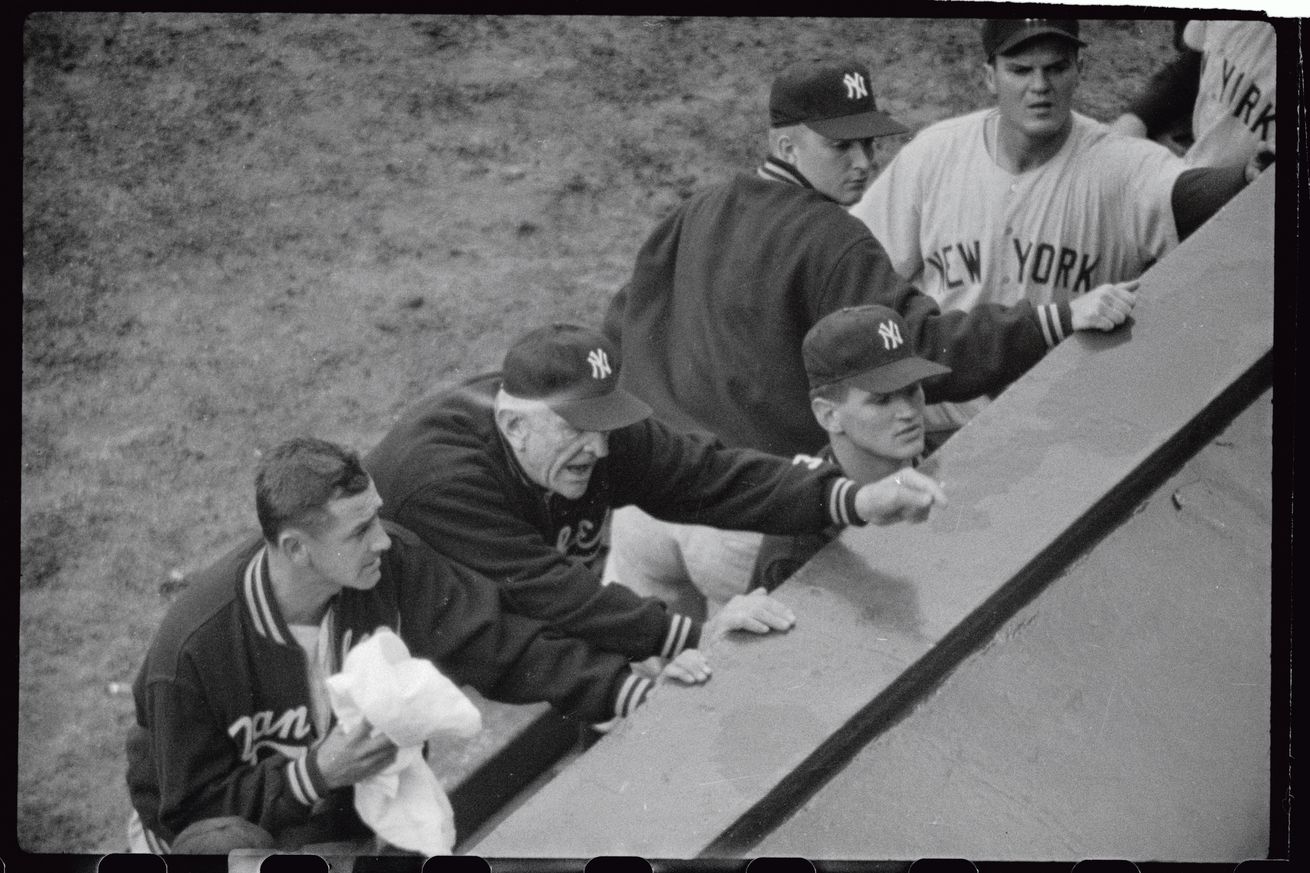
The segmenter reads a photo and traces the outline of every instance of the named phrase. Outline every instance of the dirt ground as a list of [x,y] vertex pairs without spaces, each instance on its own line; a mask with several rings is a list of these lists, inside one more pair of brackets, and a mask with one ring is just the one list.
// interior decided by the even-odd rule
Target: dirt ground
[[[347,16],[294,14],[44,13],[27,18],[23,32],[23,275],[17,840],[29,852],[109,852],[125,848],[124,732],[133,718],[130,684],[158,620],[187,577],[255,527],[250,478],[258,452],[293,434],[314,434],[367,450],[417,395],[496,365],[512,335],[550,319],[597,323],[647,231],[685,195],[762,159],[769,77],[790,60],[840,51],[870,63],[879,104],[912,128],[985,104],[975,21],[944,19]],[[1077,109],[1108,120],[1171,49],[1166,21],[1087,21],[1086,65]]]

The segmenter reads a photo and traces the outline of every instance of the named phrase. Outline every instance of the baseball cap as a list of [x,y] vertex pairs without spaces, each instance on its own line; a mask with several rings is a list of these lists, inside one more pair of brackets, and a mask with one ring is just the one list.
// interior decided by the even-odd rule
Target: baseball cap
[[1067,39],[1082,47],[1087,45],[1079,37],[1079,23],[1077,19],[1067,19],[1018,18],[1014,19],[985,19],[982,28],[982,41],[986,56],[990,58],[999,53],[1004,54],[1027,40],[1046,35],[1053,35]]
[[907,340],[908,332],[903,319],[896,311],[882,305],[867,305],[840,309],[822,317],[809,331],[802,342],[802,354],[812,390],[839,382],[845,382],[873,393],[880,394],[899,390],[926,378],[951,372],[950,368],[914,355]]
[[554,323],[528,332],[515,341],[507,352],[502,369],[502,388],[509,394],[521,398],[542,400],[573,427],[585,431],[609,431],[641,421],[652,414],[651,408],[637,397],[618,387],[619,357],[613,344],[600,332],[574,324]]
[[770,94],[770,124],[774,128],[804,124],[826,138],[845,140],[908,133],[908,129],[877,109],[876,100],[870,89],[868,67],[853,60],[830,62],[812,61],[791,65],[774,80]]

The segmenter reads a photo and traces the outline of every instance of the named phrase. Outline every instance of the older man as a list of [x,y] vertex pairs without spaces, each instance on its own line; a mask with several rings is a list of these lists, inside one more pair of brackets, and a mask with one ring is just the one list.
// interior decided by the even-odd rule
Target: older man
[[[386,503],[383,511],[448,556],[498,582],[510,609],[552,624],[558,630],[637,661],[656,655],[667,660],[698,649],[704,637],[736,629],[758,632],[789,629],[795,619],[787,607],[760,592],[733,598],[710,622],[708,634],[689,616],[673,612],[659,599],[639,596],[622,584],[601,585],[602,536],[612,508],[631,504],[671,521],[736,526],[777,533],[820,530],[829,524],[885,524],[924,517],[944,496],[937,484],[922,476],[858,488],[834,466],[799,470],[785,459],[747,450],[729,450],[709,438],[679,434],[651,417],[649,407],[618,386],[621,369],[617,350],[602,334],[584,327],[557,323],[527,333],[509,348],[502,370],[422,400],[399,421],[365,460]],[[702,658],[683,659],[696,680],[709,675]]]

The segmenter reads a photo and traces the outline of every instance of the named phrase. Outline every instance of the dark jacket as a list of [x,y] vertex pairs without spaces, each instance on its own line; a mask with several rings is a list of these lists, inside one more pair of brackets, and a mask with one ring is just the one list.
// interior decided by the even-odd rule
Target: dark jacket
[[[320,739],[312,721],[305,654],[289,631],[270,588],[263,539],[254,539],[235,549],[199,575],[164,618],[133,687],[137,720],[127,743],[129,793],[145,827],[168,842],[196,819],[237,815],[276,835],[315,817],[337,818],[342,834],[358,827],[350,788],[328,791],[310,748]],[[337,670],[348,650],[382,625],[397,631],[415,657],[429,658],[453,682],[471,685],[490,698],[511,702],[549,701],[563,711],[594,722],[628,709],[649,689],[649,680],[635,678],[623,656],[596,652],[580,641],[552,635],[542,624],[502,610],[496,586],[438,556],[410,532],[388,523],[392,546],[383,556],[380,582],[371,590],[344,589],[335,599],[328,618]]]
[[895,273],[881,245],[862,222],[816,190],[790,165],[771,159],[754,175],[742,175],[696,194],[659,225],[639,251],[631,280],[615,297],[606,316],[605,331],[620,346],[624,364],[620,384],[650,404],[660,418],[677,430],[712,433],[726,444],[787,455],[816,453],[827,441],[811,412],[801,348],[806,331],[823,316],[842,307],[875,303],[897,310],[905,319],[916,354],[953,368],[950,375],[924,382],[929,402],[968,399],[1001,391],[1073,329],[1067,303],[1036,309],[1026,301],[1012,307],[985,304],[969,312],[945,311]]
[[602,533],[612,508],[632,503],[660,519],[774,533],[820,530],[831,522],[854,523],[853,484],[833,465],[814,470],[794,468],[787,459],[741,450],[726,450],[715,440],[678,434],[652,418],[609,433],[609,455],[597,463],[584,496],[574,501],[548,492],[528,479],[496,427],[492,405],[500,379],[493,373],[451,390],[425,398],[408,411],[364,461],[384,502],[381,513],[411,529],[436,549],[500,583],[510,607],[600,647],[638,660],[696,646],[700,628],[656,599],[642,597],[621,585],[601,585]]

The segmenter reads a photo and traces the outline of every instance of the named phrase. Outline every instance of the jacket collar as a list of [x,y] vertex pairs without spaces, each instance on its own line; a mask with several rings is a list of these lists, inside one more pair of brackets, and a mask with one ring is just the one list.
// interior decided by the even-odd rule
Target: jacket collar
[[813,189],[814,187],[798,169],[774,156],[769,156],[763,165],[758,168],[757,173],[762,178],[789,183],[805,188]]
[[267,546],[262,544],[246,565],[242,580],[242,598],[252,625],[260,635],[280,645],[296,645],[294,638],[290,633],[276,601],[269,576],[267,558]]
[[[242,600],[251,624],[259,635],[279,645],[299,647],[281,612],[274,594],[268,569],[267,544],[262,544],[246,564],[241,583]],[[334,671],[344,663],[345,654],[354,643],[352,630],[347,628],[340,640],[340,645],[335,651]],[[338,631],[338,618],[335,598],[329,605],[323,628],[330,638],[336,639]],[[394,628],[399,634],[400,626],[398,616]]]

